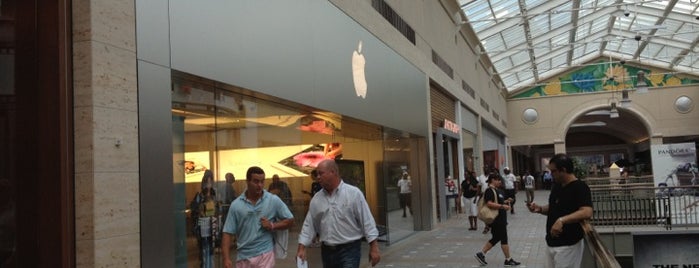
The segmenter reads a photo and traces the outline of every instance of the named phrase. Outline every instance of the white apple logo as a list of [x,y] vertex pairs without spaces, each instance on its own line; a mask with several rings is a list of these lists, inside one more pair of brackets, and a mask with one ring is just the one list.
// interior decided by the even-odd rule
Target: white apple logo
[[354,87],[357,95],[358,96],[366,99],[367,85],[365,78],[365,58],[361,53],[362,45],[362,41],[359,40],[358,49],[353,52],[352,59],[352,66]]

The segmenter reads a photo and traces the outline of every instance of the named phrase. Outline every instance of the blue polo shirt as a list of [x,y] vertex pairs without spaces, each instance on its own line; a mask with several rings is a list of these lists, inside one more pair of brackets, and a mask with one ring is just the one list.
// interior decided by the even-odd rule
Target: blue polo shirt
[[232,202],[224,225],[223,232],[237,236],[237,260],[245,260],[265,253],[273,250],[273,233],[263,228],[260,222],[261,217],[265,217],[274,222],[294,217],[286,206],[279,197],[263,190],[263,195],[254,205],[246,198],[245,193],[242,194]]

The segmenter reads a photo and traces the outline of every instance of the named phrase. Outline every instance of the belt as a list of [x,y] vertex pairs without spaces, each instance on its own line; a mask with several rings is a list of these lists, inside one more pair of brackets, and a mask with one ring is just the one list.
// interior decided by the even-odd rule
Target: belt
[[352,241],[347,243],[335,245],[327,245],[324,241],[322,244],[322,249],[330,250],[331,251],[335,251],[340,250],[347,247],[355,245],[359,243],[360,243],[361,239],[357,239],[359,240]]

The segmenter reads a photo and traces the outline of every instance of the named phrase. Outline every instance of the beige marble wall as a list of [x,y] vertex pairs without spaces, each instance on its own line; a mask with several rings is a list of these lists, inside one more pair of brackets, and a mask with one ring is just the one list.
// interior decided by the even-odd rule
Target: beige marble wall
[[75,150],[75,201],[76,255],[77,267],[140,267],[138,132],[137,89],[135,38],[135,13],[133,0],[96,1],[92,0],[74,0],[73,5],[73,31]]

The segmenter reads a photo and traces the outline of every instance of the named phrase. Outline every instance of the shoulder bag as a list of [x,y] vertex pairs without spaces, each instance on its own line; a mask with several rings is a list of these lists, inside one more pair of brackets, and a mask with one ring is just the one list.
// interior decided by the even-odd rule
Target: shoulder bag
[[[492,223],[499,213],[499,210],[495,209],[492,209],[487,206],[487,202],[485,199],[485,193],[482,198],[479,200],[478,207],[478,218],[485,223],[488,224]],[[494,189],[490,188],[493,191],[494,195],[494,200],[497,204],[497,193]]]

